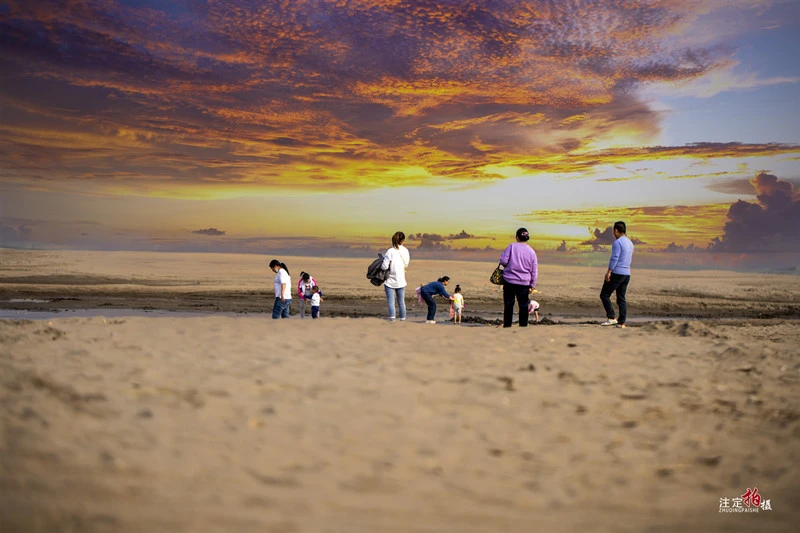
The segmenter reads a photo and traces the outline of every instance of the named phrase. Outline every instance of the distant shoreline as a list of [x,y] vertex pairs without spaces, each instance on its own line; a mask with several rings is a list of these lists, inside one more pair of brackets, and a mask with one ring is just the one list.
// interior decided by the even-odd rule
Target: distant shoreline
[[[758,254],[744,254],[728,252],[710,252],[703,250],[691,252],[671,252],[641,249],[637,249],[636,262],[638,268],[650,270],[703,271],[719,270],[731,272],[785,275],[800,275],[800,253],[780,252],[770,252]],[[24,248],[9,246],[0,246],[0,250],[24,253],[126,254],[152,254],[164,256],[172,254],[186,256],[241,256],[268,259],[275,257],[315,260],[319,259],[364,261],[364,269],[371,258],[385,251],[386,246],[368,250],[356,250],[347,254],[337,254],[321,250],[275,249],[261,251],[207,250],[112,250],[33,248]],[[534,242],[533,246],[541,263],[569,267],[601,267],[607,263],[610,250],[561,252],[551,249],[538,248]],[[503,248],[488,250],[428,250],[415,248],[409,249],[415,261],[458,261],[477,263],[495,264]]]

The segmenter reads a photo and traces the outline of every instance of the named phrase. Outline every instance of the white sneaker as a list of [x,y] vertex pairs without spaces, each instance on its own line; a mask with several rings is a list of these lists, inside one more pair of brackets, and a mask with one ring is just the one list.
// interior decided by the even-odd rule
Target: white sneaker
[[426,324],[434,324],[437,322],[434,320],[426,320]]
[[613,326],[618,324],[618,323],[617,319],[613,318],[611,318],[601,324],[601,326]]

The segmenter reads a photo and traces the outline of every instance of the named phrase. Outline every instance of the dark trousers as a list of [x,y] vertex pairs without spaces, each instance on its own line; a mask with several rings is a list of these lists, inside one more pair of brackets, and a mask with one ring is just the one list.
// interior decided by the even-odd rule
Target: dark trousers
[[426,303],[428,308],[426,320],[430,321],[435,320],[436,307],[436,303],[431,295],[421,291],[421,296]]
[[504,314],[503,327],[512,327],[515,298],[519,306],[519,327],[527,327],[529,314],[528,312],[529,296],[529,291],[530,287],[526,285],[520,285],[504,282],[503,288]]
[[616,299],[619,310],[618,324],[625,324],[627,313],[626,292],[630,279],[630,275],[624,275],[612,273],[610,277],[610,281],[605,281],[601,290],[600,297],[606,312],[607,318],[612,319],[615,317],[614,309],[611,302],[610,297],[612,293],[616,292]]
[[311,307],[312,313],[312,319],[317,319],[319,316],[319,311],[320,307],[318,306],[313,306]]

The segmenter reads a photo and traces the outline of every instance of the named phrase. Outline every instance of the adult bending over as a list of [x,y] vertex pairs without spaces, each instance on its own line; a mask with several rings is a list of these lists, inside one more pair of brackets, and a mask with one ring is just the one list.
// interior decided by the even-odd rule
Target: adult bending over
[[[604,279],[604,283],[600,294],[600,298],[606,311],[607,319],[602,325],[607,326],[616,325],[620,327],[626,327],[627,310],[626,293],[630,278],[630,269],[634,248],[633,244],[626,234],[626,225],[623,221],[619,221],[614,224],[613,233],[615,240],[612,246],[612,251],[607,272]],[[615,318],[614,309],[609,297],[616,291],[616,298],[619,311],[619,319]]]
[[313,287],[317,285],[316,280],[309,274],[305,272],[301,272],[300,276],[300,280],[298,284],[299,308],[299,315],[301,319],[305,319],[305,310],[307,302],[310,301],[313,295]]
[[288,269],[285,264],[273,258],[269,265],[270,269],[277,274],[274,280],[275,300],[272,315],[272,319],[285,318],[289,318],[290,314],[291,294],[291,278]]
[[392,237],[392,245],[384,255],[384,259],[381,268],[388,271],[387,276],[384,283],[384,287],[388,305],[388,313],[389,321],[394,321],[396,316],[395,302],[396,300],[399,308],[399,319],[403,322],[406,318],[406,307],[404,299],[404,294],[407,283],[405,273],[410,261],[410,255],[408,250],[403,244],[405,239],[405,235],[402,231],[398,231]]
[[505,267],[503,271],[504,328],[512,327],[515,298],[519,307],[519,327],[527,327],[529,314],[528,306],[529,294],[534,290],[538,275],[538,265],[536,253],[527,243],[530,237],[529,232],[524,228],[519,228],[516,233],[516,242],[510,244],[501,255],[499,263]]
[[435,324],[436,303],[432,296],[439,295],[449,301],[453,298],[446,292],[445,287],[449,282],[450,278],[448,276],[444,276],[435,281],[427,284],[421,287],[421,291],[420,294],[427,305],[427,314],[426,323]]

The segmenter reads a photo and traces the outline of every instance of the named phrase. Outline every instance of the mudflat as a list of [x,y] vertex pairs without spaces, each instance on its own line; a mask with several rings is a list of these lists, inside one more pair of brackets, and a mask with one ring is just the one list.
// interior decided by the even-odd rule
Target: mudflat
[[[23,310],[117,309],[122,308],[209,312],[270,313],[274,301],[273,272],[267,268],[269,259],[258,255],[125,252],[26,251],[4,250],[0,270],[0,307]],[[653,317],[755,319],[800,318],[800,275],[747,273],[718,270],[687,270],[635,269],[628,292],[630,317]],[[378,317],[387,315],[383,287],[373,287],[364,276],[369,259],[289,257],[279,258],[286,263],[296,285],[301,271],[309,272],[321,286],[324,296],[322,316]],[[447,274],[451,279],[449,290],[460,284],[467,304],[464,319],[498,320],[502,315],[502,289],[487,282],[495,264],[482,262],[418,260],[412,258],[407,274],[406,300],[410,315],[423,318],[425,306],[417,303],[413,289]],[[553,265],[542,261],[535,299],[540,303],[542,316],[605,319],[599,296],[606,268]],[[296,296],[291,313],[297,314]]]

